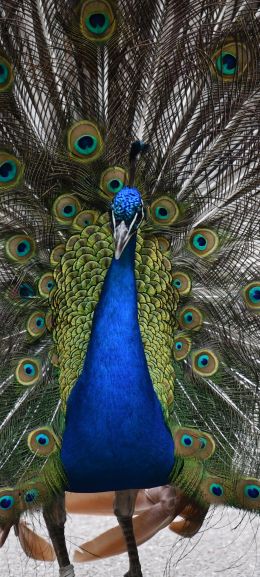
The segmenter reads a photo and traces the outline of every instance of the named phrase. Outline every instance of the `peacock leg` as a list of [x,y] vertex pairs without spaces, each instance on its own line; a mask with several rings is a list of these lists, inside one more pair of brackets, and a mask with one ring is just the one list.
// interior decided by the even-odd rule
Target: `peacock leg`
[[126,491],[115,491],[114,511],[124,536],[127,548],[129,559],[129,570],[124,577],[142,577],[142,573],[133,527],[132,517],[134,513],[135,506],[138,490],[130,490]]
[[66,520],[65,503],[64,493],[62,496],[57,496],[50,506],[43,508],[43,514],[50,537],[52,541],[59,565],[60,569],[60,577],[75,577],[74,569],[70,562],[66,546],[64,529]]

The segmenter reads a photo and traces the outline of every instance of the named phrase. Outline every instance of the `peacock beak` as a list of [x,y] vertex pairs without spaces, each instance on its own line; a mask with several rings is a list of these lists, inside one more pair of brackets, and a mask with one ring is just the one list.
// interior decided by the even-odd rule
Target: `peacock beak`
[[115,259],[118,260],[131,237],[134,231],[126,226],[125,221],[121,221],[114,229],[115,252]]

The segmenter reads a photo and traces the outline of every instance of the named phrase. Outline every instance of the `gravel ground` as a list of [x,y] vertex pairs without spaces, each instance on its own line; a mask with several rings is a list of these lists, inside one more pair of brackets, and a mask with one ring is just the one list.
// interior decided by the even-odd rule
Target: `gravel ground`
[[[199,535],[190,540],[179,539],[166,528],[147,543],[139,548],[144,577],[157,577],[165,575],[169,577],[218,577],[224,575],[228,577],[258,577],[260,573],[260,561],[257,557],[258,549],[260,550],[259,531],[259,519],[230,510],[225,511],[220,509],[210,512],[204,526]],[[25,557],[13,533],[0,553],[0,577],[58,577],[58,569],[56,564],[39,563]],[[66,530],[67,536],[67,542],[71,553],[79,543],[83,542],[109,527],[115,525],[114,519],[110,517],[74,516],[68,519]],[[127,556],[125,554],[113,558],[87,564],[79,564],[75,566],[76,577],[104,577],[122,577],[127,569]],[[43,525],[40,529],[42,535],[46,533]]]

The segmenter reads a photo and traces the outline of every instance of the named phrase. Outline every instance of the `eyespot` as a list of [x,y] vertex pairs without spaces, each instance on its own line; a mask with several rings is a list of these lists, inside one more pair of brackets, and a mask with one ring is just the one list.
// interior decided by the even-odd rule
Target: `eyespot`
[[28,261],[34,256],[35,252],[35,244],[34,240],[30,237],[25,235],[15,235],[8,239],[5,244],[5,248],[6,256],[11,260],[21,264],[25,264]]
[[26,327],[27,331],[31,337],[35,338],[39,338],[46,332],[45,313],[42,311],[38,310],[31,314],[27,322]]
[[180,334],[175,337],[174,344],[174,356],[175,360],[180,361],[187,357],[190,351],[191,347],[191,341],[192,340],[187,337]]
[[8,494],[6,495],[2,495],[0,498],[0,507],[1,511],[7,511],[13,508],[15,502],[13,496]]
[[0,190],[6,190],[14,188],[19,182],[23,174],[23,167],[21,163],[12,155],[2,151],[0,153]]
[[247,68],[250,61],[250,56],[249,51],[245,45],[240,43],[233,40],[223,45],[212,57],[212,61],[214,66],[214,73],[224,81],[227,82],[232,82],[236,78],[240,77],[244,73]]
[[13,68],[11,64],[2,56],[0,54],[0,93],[4,92],[9,90],[12,84],[14,79],[13,72]]
[[34,488],[27,490],[24,494],[24,500],[27,506],[30,506],[36,503],[38,499],[39,495],[39,493],[37,489],[32,489]]
[[248,308],[252,310],[259,311],[260,309],[260,281],[253,281],[246,285],[243,289],[243,296],[246,304]]
[[150,216],[153,221],[158,224],[168,226],[172,225],[177,219],[179,215],[179,210],[178,206],[174,200],[167,196],[163,196],[158,198],[151,204],[150,211]]
[[260,480],[253,478],[248,478],[246,479],[241,479],[238,483],[236,489],[236,495],[239,502],[242,506],[251,509],[260,509]]
[[48,456],[56,451],[59,445],[58,439],[57,438],[53,431],[50,427],[41,427],[31,432],[28,436],[27,442],[29,447],[31,451],[39,456],[43,456],[44,457]]
[[56,199],[53,205],[52,210],[53,214],[55,218],[60,224],[68,226],[72,224],[73,220],[78,213],[81,209],[81,205],[77,198],[71,195],[63,194]]
[[188,248],[195,254],[200,257],[204,257],[209,255],[213,253],[217,248],[219,244],[219,241],[217,233],[209,229],[198,228],[193,231],[189,238],[188,244]]
[[200,375],[205,376],[210,376],[214,375],[217,371],[219,366],[219,361],[215,354],[211,351],[207,349],[202,349],[195,352],[193,356],[192,363],[192,368],[194,372]]
[[211,435],[205,432],[202,432],[196,429],[187,428],[183,428],[177,428],[174,433],[174,439],[176,451],[178,455],[186,457],[194,457],[201,460],[206,460],[212,456],[215,450],[215,443]]
[[38,289],[39,293],[42,297],[47,298],[49,297],[51,292],[56,286],[52,272],[48,272],[43,274],[40,278],[38,282]]
[[73,229],[80,231],[84,229],[84,228],[93,224],[97,221],[99,214],[99,212],[92,210],[83,210],[77,215],[73,221],[72,225]]
[[80,20],[80,28],[83,35],[90,41],[104,42],[111,38],[116,28],[116,23],[112,8],[109,2],[105,0],[87,0],[82,6]]
[[168,252],[170,248],[170,240],[167,238],[162,236],[158,236],[156,237],[159,244],[159,248],[162,253]]
[[128,176],[126,171],[123,168],[115,166],[117,167],[111,167],[102,173],[100,184],[100,188],[103,195],[110,197],[108,198],[113,198],[115,194],[116,194],[122,190],[124,186],[126,186],[128,182]]
[[181,444],[185,447],[192,447],[194,442],[192,437],[190,435],[184,434],[181,438]]
[[174,273],[172,279],[173,277],[172,283],[175,288],[177,288],[178,291],[181,296],[184,296],[189,294],[191,289],[191,280],[188,274],[184,273],[180,271],[178,271]]
[[196,308],[191,306],[186,306],[181,309],[179,315],[179,323],[181,327],[181,328],[185,329],[194,330],[199,330],[203,322],[203,318],[202,314],[199,309]]
[[72,159],[79,162],[88,163],[97,159],[101,155],[103,148],[103,143],[101,135],[97,127],[94,123],[87,121],[82,121],[73,125],[68,132],[68,138],[67,142],[70,155]]
[[223,497],[224,493],[224,488],[221,484],[217,483],[212,483],[209,488],[210,492],[213,496],[218,498],[219,497]]
[[27,357],[20,360],[16,368],[15,373],[16,379],[19,384],[26,386],[30,386],[38,384],[42,381],[42,371],[41,364],[39,360],[32,357]]
[[60,263],[62,257],[65,253],[65,245],[62,244],[58,244],[52,251],[50,257],[50,262],[51,266],[55,267],[56,266]]

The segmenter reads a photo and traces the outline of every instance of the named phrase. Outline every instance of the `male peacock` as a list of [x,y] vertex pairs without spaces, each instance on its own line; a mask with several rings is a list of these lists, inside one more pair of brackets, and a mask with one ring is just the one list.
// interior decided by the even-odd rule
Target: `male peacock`
[[260,301],[260,279],[256,261],[259,249],[259,178],[257,174],[259,151],[259,4],[254,0],[183,0],[20,0],[2,0],[0,11],[0,110],[1,294],[1,461],[0,523],[5,536],[25,510],[42,508],[60,566],[60,576],[74,577],[65,545],[63,490],[79,492],[116,490],[114,509],[126,541],[130,562],[129,577],[140,577],[141,571],[131,523],[137,489],[172,484],[185,498],[206,509],[212,502],[260,511],[258,334]]

